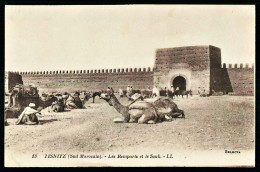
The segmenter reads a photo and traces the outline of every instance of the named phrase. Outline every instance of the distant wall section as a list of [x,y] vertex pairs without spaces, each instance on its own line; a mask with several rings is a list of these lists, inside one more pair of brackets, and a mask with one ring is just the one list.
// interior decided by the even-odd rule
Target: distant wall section
[[23,84],[22,76],[17,72],[5,72],[5,92],[10,92],[13,87],[17,84]]
[[233,67],[230,63],[227,69],[224,65],[222,70],[226,70],[233,90],[232,91],[234,95],[249,95],[253,96],[254,94],[254,66],[249,67],[249,66],[247,63],[244,67],[243,63],[238,66],[236,63]]

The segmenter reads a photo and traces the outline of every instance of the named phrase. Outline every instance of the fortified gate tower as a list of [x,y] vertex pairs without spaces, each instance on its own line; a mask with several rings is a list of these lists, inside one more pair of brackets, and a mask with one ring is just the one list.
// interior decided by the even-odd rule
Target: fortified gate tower
[[194,46],[171,48],[167,48],[157,49],[156,51],[154,75],[154,85],[164,88],[170,88],[172,84],[176,90],[177,86],[181,90],[192,90],[194,95],[199,93],[197,92],[205,90],[209,94],[213,88],[216,91],[222,91],[221,84],[223,80],[221,69],[221,49],[210,45],[208,46]]

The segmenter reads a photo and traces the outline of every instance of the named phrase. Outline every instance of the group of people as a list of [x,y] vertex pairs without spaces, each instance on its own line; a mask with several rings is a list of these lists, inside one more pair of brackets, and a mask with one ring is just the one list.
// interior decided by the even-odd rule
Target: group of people
[[[128,85],[125,91],[126,91],[125,93],[123,89],[119,89],[119,93],[120,97],[124,97],[124,95],[130,99],[131,99],[131,97],[135,94],[141,94],[144,98],[144,96],[146,97],[150,97],[165,96],[169,96],[167,95],[166,94],[170,92],[175,93],[173,92],[179,91],[179,87],[175,87],[177,88],[175,90],[173,85],[172,84],[170,89],[169,90],[166,86],[165,89],[159,88],[157,87],[159,86],[154,86],[151,90],[149,86],[148,89],[137,90],[133,90],[133,86],[132,85]],[[165,92],[165,94],[161,95],[162,92]]]
[[[53,101],[49,107],[49,113],[50,111],[55,112],[61,112],[65,110],[65,108],[70,109],[74,109],[83,108],[83,102],[80,98],[80,94],[79,92],[75,92],[74,96],[72,93],[72,95],[66,92],[62,94],[56,94],[54,99],[54,97],[46,94],[44,93],[42,93],[41,98],[42,102],[47,102],[51,98]],[[41,111],[44,107],[45,109],[45,106],[43,103],[42,107],[36,107],[35,103],[29,103],[29,104],[23,111],[19,116],[17,121],[16,122],[17,125],[21,124],[34,125],[39,123],[38,117],[41,116],[42,116]],[[48,106],[48,102],[46,105],[47,106]]]
[[166,86],[164,89],[164,90],[161,88],[159,88],[156,86],[155,85],[152,91],[152,97],[161,96],[160,92],[163,91],[167,92],[166,93],[166,94],[170,92],[168,91],[171,91],[173,93],[177,91],[179,91],[179,87],[177,86],[175,90],[173,85],[172,84],[169,90]]
[[[151,90],[149,86],[147,89],[139,90],[133,90],[133,86],[132,85],[128,85],[125,91],[125,93],[123,89],[121,89],[120,87],[119,92],[120,97],[124,97],[125,96],[129,98],[134,94],[137,93],[142,94],[142,92],[151,92],[150,97],[167,96],[172,98],[175,96],[171,97],[171,95],[188,95],[186,94],[192,95],[192,90],[179,90],[181,89],[177,86],[175,89],[173,85],[170,86],[170,88],[166,87],[163,89],[162,87],[154,86]],[[201,97],[209,96],[206,90],[203,88],[202,90],[199,86],[198,93]]]

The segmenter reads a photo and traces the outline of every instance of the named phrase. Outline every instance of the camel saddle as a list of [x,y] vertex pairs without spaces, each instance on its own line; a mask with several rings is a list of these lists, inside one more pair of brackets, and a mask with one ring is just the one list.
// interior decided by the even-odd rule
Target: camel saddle
[[135,103],[130,105],[129,108],[129,110],[134,109],[140,109],[144,110],[150,108],[150,104],[148,102],[142,101],[136,101]]

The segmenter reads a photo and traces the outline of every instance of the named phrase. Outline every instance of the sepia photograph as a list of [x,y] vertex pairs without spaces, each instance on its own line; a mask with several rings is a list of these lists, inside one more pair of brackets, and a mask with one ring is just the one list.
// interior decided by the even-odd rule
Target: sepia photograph
[[4,148],[4,167],[255,167],[255,5],[249,5],[5,5],[5,55]]

